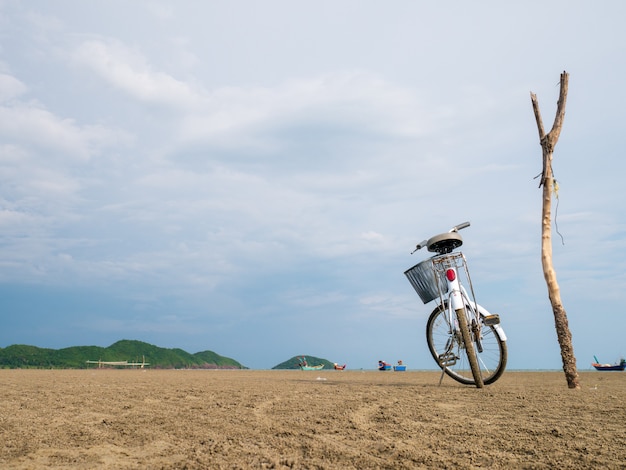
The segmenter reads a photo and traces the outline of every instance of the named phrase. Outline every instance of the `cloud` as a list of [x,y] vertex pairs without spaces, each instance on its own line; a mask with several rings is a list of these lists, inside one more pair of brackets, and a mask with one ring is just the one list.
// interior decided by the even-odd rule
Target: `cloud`
[[[271,150],[280,140],[288,136],[282,129],[292,133],[298,129],[314,129],[320,126],[327,129],[338,128],[367,135],[374,133],[414,137],[432,132],[435,116],[426,116],[414,93],[385,82],[371,73],[360,71],[344,71],[312,78],[290,79],[273,87],[227,87],[210,90],[201,106],[183,118],[179,134],[182,141],[209,142],[243,146],[265,142]],[[267,141],[274,135],[276,139]]]
[[0,73],[0,102],[6,102],[18,97],[22,95],[27,92],[27,88],[25,84],[13,76],[4,73]]
[[119,41],[88,40],[77,46],[73,54],[73,59],[97,73],[102,79],[136,99],[149,103],[162,104],[174,108],[183,108],[194,107],[202,97],[192,86],[165,73],[153,70],[145,58],[139,51],[131,49]]
[[280,128],[290,121],[294,127],[321,124],[328,127],[349,122],[352,129],[359,129],[361,133],[377,133],[413,137],[431,132],[438,119],[443,118],[450,111],[442,110],[442,116],[426,114],[414,92],[388,83],[370,72],[358,70],[346,70],[308,78],[291,78],[275,86],[231,86],[211,88],[175,78],[170,74],[156,69],[138,49],[129,47],[117,40],[94,40],[82,42],[73,52],[73,60],[94,71],[104,80],[138,101],[166,105],[182,115],[177,133],[181,142],[210,142],[214,144],[247,146],[277,145],[278,138],[271,140],[272,128]]
[[5,142],[40,151],[45,150],[47,159],[68,159],[87,160],[96,154],[100,152],[101,148],[128,141],[128,137],[126,133],[99,125],[79,124],[73,119],[59,117],[44,108],[36,102],[24,102],[18,101],[0,107],[0,134]]

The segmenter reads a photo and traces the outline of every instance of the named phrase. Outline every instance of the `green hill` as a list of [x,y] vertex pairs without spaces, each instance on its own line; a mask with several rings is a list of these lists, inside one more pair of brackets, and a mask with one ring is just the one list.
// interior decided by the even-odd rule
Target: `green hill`
[[130,363],[148,363],[150,368],[168,369],[172,368],[225,369],[243,369],[247,368],[233,359],[221,356],[213,351],[204,351],[192,354],[180,349],[169,349],[134,340],[121,340],[108,347],[88,346],[77,346],[57,350],[25,345],[12,345],[5,348],[0,348],[0,368],[89,368],[98,367],[98,364],[88,364],[87,361],[119,362],[126,361]]
[[324,359],[313,356],[307,355],[301,355],[299,356],[295,356],[273,367],[272,369],[299,369],[299,365],[302,357],[306,357],[307,363],[310,365],[315,365],[324,364],[324,370],[330,369],[334,369],[334,363]]

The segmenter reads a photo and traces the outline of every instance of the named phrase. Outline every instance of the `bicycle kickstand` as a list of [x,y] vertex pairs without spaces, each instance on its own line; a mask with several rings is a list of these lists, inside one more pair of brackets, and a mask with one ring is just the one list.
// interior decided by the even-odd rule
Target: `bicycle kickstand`
[[442,368],[442,371],[439,382],[439,386],[441,386],[445,373],[445,368]]

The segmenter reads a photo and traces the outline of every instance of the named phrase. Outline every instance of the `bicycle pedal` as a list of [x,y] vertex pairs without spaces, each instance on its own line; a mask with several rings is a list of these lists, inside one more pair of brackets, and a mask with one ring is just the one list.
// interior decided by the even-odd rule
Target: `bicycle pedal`
[[500,324],[500,319],[498,314],[491,314],[483,317],[483,322],[484,324],[489,326],[496,325]]
[[453,353],[445,353],[438,356],[439,358],[439,362],[442,367],[448,367],[453,365],[456,364],[458,357]]

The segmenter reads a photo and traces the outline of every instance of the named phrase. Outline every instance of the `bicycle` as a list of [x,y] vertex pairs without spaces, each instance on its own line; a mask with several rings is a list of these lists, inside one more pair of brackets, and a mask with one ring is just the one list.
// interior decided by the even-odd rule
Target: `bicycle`
[[[439,383],[443,381],[444,373],[462,384],[474,385],[478,388],[494,383],[504,372],[508,355],[505,332],[500,325],[499,315],[491,313],[477,303],[466,259],[462,252],[453,252],[463,244],[459,230],[471,226],[468,221],[454,227],[448,232],[436,235],[419,243],[411,254],[425,247],[435,255],[415,265],[404,273],[425,305],[438,298],[440,300],[427,321],[426,333],[427,343],[431,354],[442,371]],[[465,278],[471,293],[471,299],[460,279],[460,275]]]

